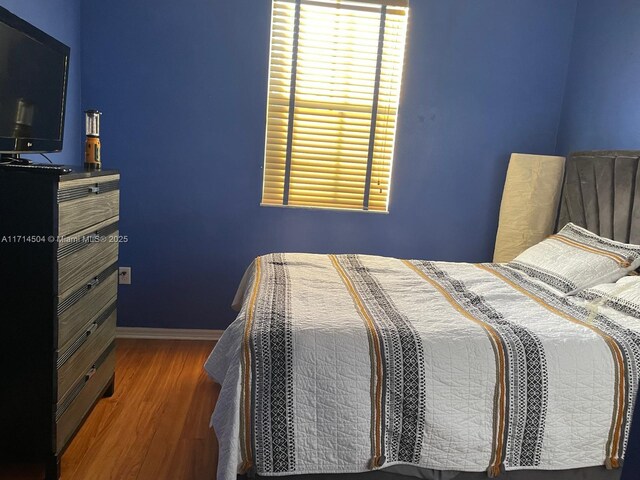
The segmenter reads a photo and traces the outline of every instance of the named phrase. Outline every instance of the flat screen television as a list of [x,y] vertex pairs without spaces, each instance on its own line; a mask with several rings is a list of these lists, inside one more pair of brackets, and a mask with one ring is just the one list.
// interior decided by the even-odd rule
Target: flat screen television
[[62,150],[70,48],[0,6],[0,153],[11,154],[56,152]]

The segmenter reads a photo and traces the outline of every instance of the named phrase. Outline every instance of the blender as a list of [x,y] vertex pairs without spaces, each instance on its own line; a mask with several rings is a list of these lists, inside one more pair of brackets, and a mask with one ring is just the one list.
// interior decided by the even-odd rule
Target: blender
[[86,133],[85,164],[85,168],[89,169],[98,170],[101,168],[101,156],[100,151],[101,147],[100,140],[100,120],[101,112],[94,110],[89,110],[85,111],[86,117],[85,121]]

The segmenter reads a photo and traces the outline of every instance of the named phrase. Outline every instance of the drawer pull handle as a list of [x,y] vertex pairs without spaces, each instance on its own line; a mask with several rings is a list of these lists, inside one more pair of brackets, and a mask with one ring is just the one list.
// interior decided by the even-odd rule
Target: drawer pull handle
[[87,381],[91,379],[93,377],[97,370],[95,365],[93,366],[92,366],[85,376],[85,381]]
[[96,323],[94,323],[87,329],[86,334],[87,337],[94,333],[97,329],[98,328],[98,324]]
[[91,290],[91,289],[99,284],[99,279],[100,278],[96,277],[87,284],[87,290]]
[[88,189],[89,193],[93,193],[98,194],[100,193],[100,187],[97,185],[93,186],[90,186]]

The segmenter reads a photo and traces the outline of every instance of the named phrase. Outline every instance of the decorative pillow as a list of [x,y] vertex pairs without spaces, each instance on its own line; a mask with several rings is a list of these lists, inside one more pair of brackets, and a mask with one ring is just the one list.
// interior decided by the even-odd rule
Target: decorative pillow
[[601,237],[570,222],[558,233],[529,248],[507,265],[531,276],[568,295],[572,295],[586,288],[605,283],[615,282],[640,266],[640,246],[621,243]]
[[613,283],[599,285],[582,291],[577,294],[578,297],[612,308],[621,312],[635,317],[640,319],[640,276],[627,276]]

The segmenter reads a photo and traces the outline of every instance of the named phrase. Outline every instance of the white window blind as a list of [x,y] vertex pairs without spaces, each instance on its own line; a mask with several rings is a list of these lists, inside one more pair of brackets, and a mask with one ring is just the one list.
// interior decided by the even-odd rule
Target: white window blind
[[406,0],[273,0],[267,122],[262,204],[307,207],[387,211],[407,24],[408,9]]

